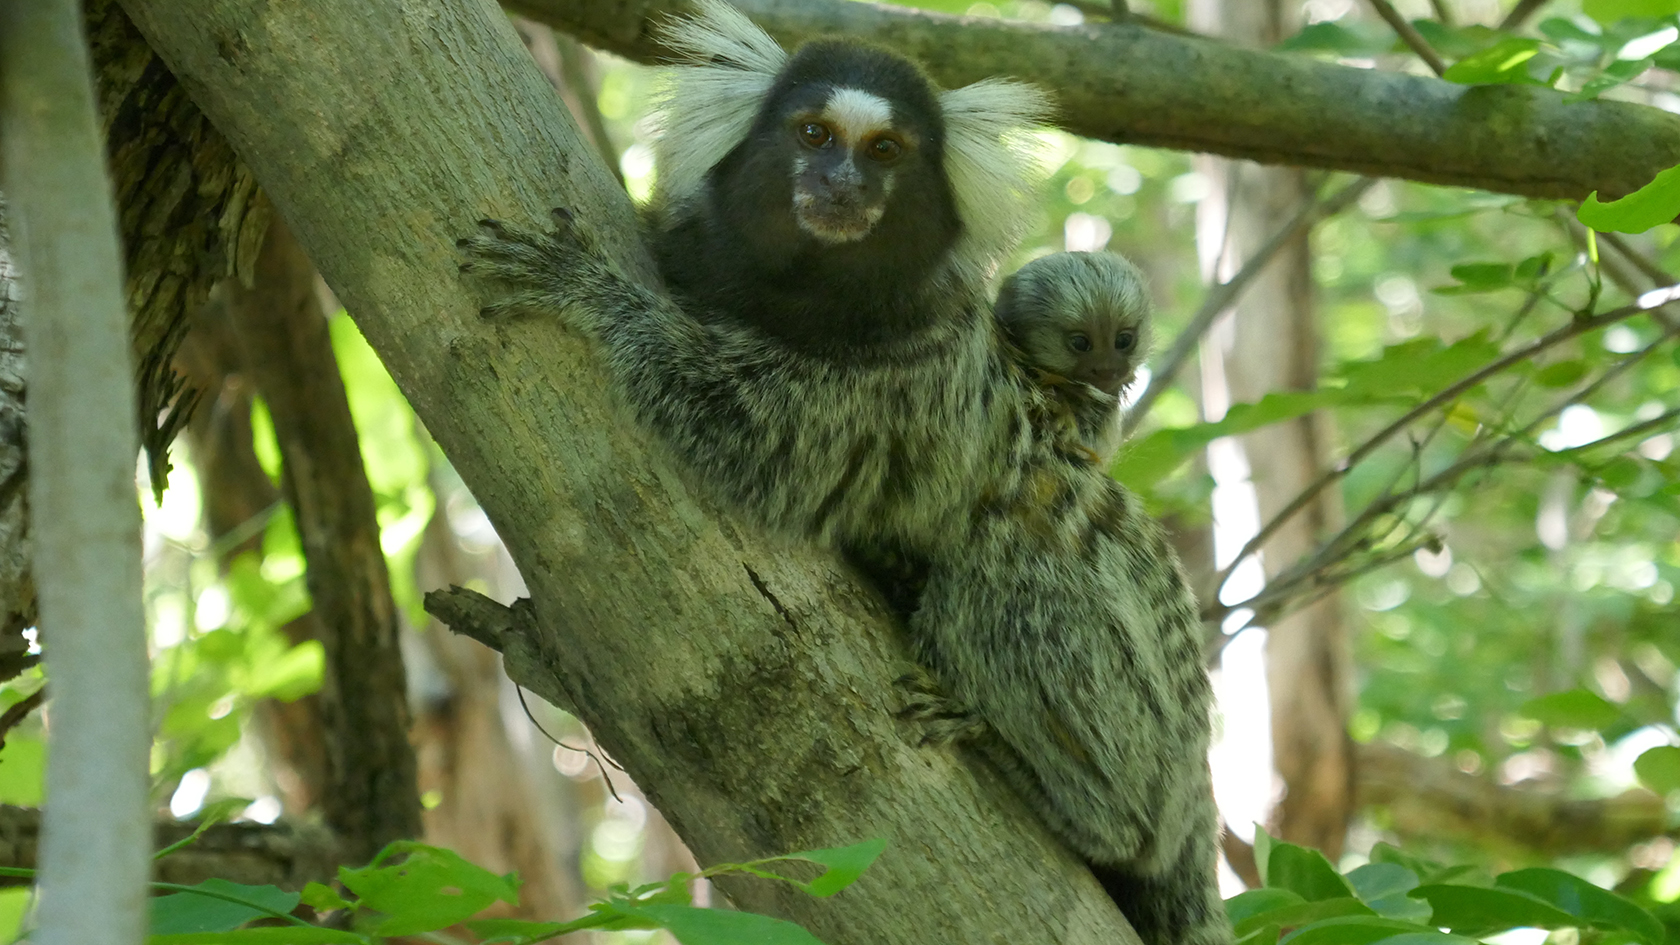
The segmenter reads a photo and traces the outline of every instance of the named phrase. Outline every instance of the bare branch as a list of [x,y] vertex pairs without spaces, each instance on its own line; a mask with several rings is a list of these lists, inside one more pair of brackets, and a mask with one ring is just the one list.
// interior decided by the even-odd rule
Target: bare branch
[[1153,373],[1148,384],[1127,412],[1124,423],[1126,433],[1133,431],[1158,398],[1171,384],[1196,345],[1221,314],[1229,310],[1243,291],[1287,245],[1298,239],[1319,221],[1340,212],[1364,194],[1376,181],[1370,177],[1352,182],[1328,199],[1317,199],[1307,204],[1244,262],[1242,268],[1227,281],[1211,287],[1195,314],[1176,338]]
[[1512,31],[1517,29],[1521,26],[1535,13],[1550,0],[1521,0],[1499,24],[1498,29],[1506,31]]
[[[1353,468],[1396,434],[1423,416],[1450,402],[1494,375],[1575,337],[1660,308],[1636,303],[1600,315],[1579,318],[1530,344],[1499,359],[1459,380],[1410,410],[1357,447],[1335,467],[1327,471],[1293,500],[1247,542],[1216,580],[1214,600],[1241,562],[1259,549],[1292,517],[1297,514],[1326,488],[1345,477]],[[1213,604],[1215,617],[1231,611],[1234,607]]]
[[1674,833],[1661,797],[1639,788],[1605,799],[1580,800],[1528,787],[1500,785],[1487,776],[1463,773],[1446,758],[1426,758],[1385,743],[1375,742],[1358,747],[1358,789],[1360,805],[1386,807],[1394,830],[1403,838],[1458,840],[1523,856],[1589,853],[1619,853],[1635,843]]
[[1404,43],[1427,64],[1436,75],[1442,75],[1446,70],[1446,65],[1443,59],[1403,16],[1394,7],[1388,0],[1369,0],[1370,4],[1382,19],[1387,22]]

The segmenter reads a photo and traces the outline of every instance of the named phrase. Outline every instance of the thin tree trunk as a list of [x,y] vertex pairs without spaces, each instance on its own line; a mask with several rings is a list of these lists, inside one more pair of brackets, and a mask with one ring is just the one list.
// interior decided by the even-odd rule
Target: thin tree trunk
[[579,135],[498,10],[441,0],[391,5],[302,0],[284,5],[126,0],[125,7],[243,156],[499,530],[530,588],[539,620],[530,633],[505,640],[509,673],[553,702],[577,711],[706,864],[884,837],[889,850],[855,887],[826,901],[759,880],[736,880],[725,888],[740,905],[797,920],[832,945],[939,941],[1132,942],[1122,918],[1092,878],[995,776],[955,751],[920,748],[916,731],[895,719],[905,651],[882,606],[825,557],[793,544],[767,542],[697,503],[636,427],[612,407],[591,350],[559,326],[542,320],[490,326],[477,319],[478,298],[460,278],[454,242],[487,213],[532,225],[561,203],[598,231],[604,250],[631,278],[654,282],[629,203]]
[[151,825],[148,812],[149,706],[145,628],[141,600],[140,517],[134,489],[135,411],[116,226],[78,8],[74,0],[8,0],[0,5],[0,152],[17,235],[15,245],[26,290],[31,486],[40,623],[53,688],[46,812],[42,841],[37,941],[50,945],[130,945],[143,937]]
[[[1284,784],[1284,794],[1271,815],[1277,836],[1322,850],[1333,859],[1340,855],[1353,802],[1352,745],[1345,732],[1351,697],[1346,631],[1339,594],[1330,596],[1271,624],[1267,641],[1267,679],[1270,696],[1273,763]],[[1231,402],[1251,402],[1275,390],[1309,390],[1317,387],[1319,348],[1307,236],[1284,248],[1236,306],[1225,370]],[[1212,161],[1213,173],[1233,182],[1229,191],[1219,186],[1210,199],[1226,199],[1225,263],[1233,268],[1299,211],[1311,194],[1301,171]],[[1258,500],[1260,521],[1264,523],[1316,479],[1330,453],[1324,420],[1311,415],[1241,439]],[[1271,46],[1296,29],[1289,7],[1280,0],[1222,0],[1220,35],[1242,45]],[[1340,519],[1340,494],[1332,488],[1267,544],[1263,560],[1268,575],[1278,572],[1311,549]]]
[[240,339],[244,365],[269,407],[282,459],[282,490],[294,514],[306,564],[305,578],[326,658],[319,703],[326,763],[325,786],[318,800],[324,822],[336,833],[352,862],[364,862],[391,840],[419,837],[421,824],[414,752],[410,744],[406,685],[398,637],[398,621],[381,544],[373,493],[367,478],[343,383],[316,295],[313,267],[284,226],[275,220],[259,257],[251,289],[232,281],[224,285],[234,335]]

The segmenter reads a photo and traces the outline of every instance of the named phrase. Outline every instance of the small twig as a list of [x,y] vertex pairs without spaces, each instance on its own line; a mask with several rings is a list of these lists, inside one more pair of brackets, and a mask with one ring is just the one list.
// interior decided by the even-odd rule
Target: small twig
[[1437,76],[1443,75],[1447,68],[1443,59],[1402,15],[1393,6],[1388,0],[1368,0],[1380,17],[1386,21],[1405,44],[1428,65]]
[[1500,23],[1497,28],[1504,31],[1515,30],[1523,24],[1527,19],[1544,6],[1547,0],[1521,0]]
[[[1364,531],[1374,521],[1411,499],[1443,490],[1468,473],[1503,462],[1507,452],[1519,444],[1529,442],[1535,430],[1569,406],[1582,401],[1644,359],[1673,336],[1672,331],[1651,344],[1621,360],[1589,384],[1551,406],[1516,431],[1485,448],[1477,449],[1474,443],[1458,461],[1408,489],[1389,493],[1369,504],[1337,534],[1248,599],[1230,604],[1218,603],[1217,589],[1212,602],[1200,615],[1205,622],[1215,623],[1236,610],[1247,609],[1255,611],[1245,626],[1257,624],[1268,602],[1290,598],[1302,584],[1326,582],[1322,576],[1359,546],[1372,540]],[[1615,441],[1640,435],[1663,426],[1680,414],[1680,407],[1651,419],[1567,451],[1556,451],[1559,455],[1598,448]],[[1440,502],[1434,510],[1424,516],[1400,545],[1414,550],[1421,545],[1413,539],[1438,510]],[[1374,568],[1361,564],[1330,582],[1332,587]],[[1214,640],[1216,654],[1228,641]],[[1222,577],[1220,589],[1230,569]]]
[[1344,477],[1383,443],[1421,417],[1451,401],[1497,373],[1572,338],[1651,310],[1636,303],[1601,315],[1575,319],[1569,324],[1463,378],[1426,400],[1368,439],[1339,463],[1308,486],[1246,543],[1227,567],[1217,576],[1214,595],[1215,600],[1236,568],[1268,540],[1289,520],[1303,509],[1326,488]]
[[1171,383],[1188,358],[1192,350],[1218,317],[1232,305],[1240,294],[1265,268],[1285,246],[1297,239],[1319,220],[1338,213],[1356,200],[1377,181],[1373,178],[1359,178],[1327,200],[1315,200],[1305,205],[1243,264],[1241,269],[1227,281],[1211,287],[1195,315],[1176,338],[1151,377],[1148,384],[1128,411],[1124,423],[1125,433],[1132,432],[1153,404]]
[[[547,731],[535,717],[528,705],[523,687],[515,682],[515,690],[521,706],[529,722],[542,734],[555,745],[570,751],[581,752],[595,763],[610,794],[617,803],[623,803],[614,786],[605,764],[600,756],[586,748],[582,748],[570,745],[560,740]],[[614,767],[624,770],[615,763]]]
[[1647,256],[1632,247],[1616,233],[1607,231],[1597,233],[1598,240],[1609,246],[1652,281],[1653,286],[1664,286],[1674,284],[1680,280],[1662,268]]
[[6,737],[12,729],[33,711],[41,705],[45,698],[47,690],[43,687],[7,709],[0,716],[0,747],[4,746]]
[[1449,6],[1447,5],[1446,0],[1431,0],[1431,6],[1434,11],[1436,18],[1442,25],[1451,27],[1454,24],[1455,18]]

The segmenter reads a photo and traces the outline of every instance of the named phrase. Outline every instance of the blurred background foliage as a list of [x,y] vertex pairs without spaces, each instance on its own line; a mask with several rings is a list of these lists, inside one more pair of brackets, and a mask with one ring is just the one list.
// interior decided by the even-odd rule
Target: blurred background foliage
[[[1312,230],[1310,267],[1320,329],[1320,385],[1207,415],[1192,367],[1160,394],[1116,464],[1115,474],[1183,528],[1211,524],[1214,479],[1202,457],[1215,438],[1260,430],[1315,409],[1330,418],[1331,455],[1345,458],[1410,410],[1431,407],[1347,470],[1339,492],[1346,522],[1383,503],[1334,558],[1344,569],[1355,700],[1345,728],[1355,743],[1391,746],[1492,785],[1558,801],[1590,801],[1649,791],[1666,805],[1660,828],[1631,842],[1561,851],[1467,830],[1408,831],[1383,803],[1360,806],[1340,868],[1356,867],[1380,840],[1435,858],[1499,869],[1556,864],[1654,906],[1680,901],[1675,811],[1680,810],[1680,606],[1680,470],[1674,450],[1680,371],[1675,322],[1641,314],[1567,338],[1440,401],[1443,388],[1592,314],[1612,311],[1680,273],[1680,226],[1592,242],[1564,204],[1385,180]],[[263,700],[295,701],[322,681],[321,644],[290,639],[282,628],[310,608],[297,532],[282,501],[215,542],[205,529],[202,476],[184,438],[162,503],[146,500],[146,596],[153,646],[155,800],[180,819],[223,797],[248,798],[244,818],[274,822],[286,791],[256,719]],[[429,541],[454,565],[445,578],[509,599],[522,589],[491,528],[345,314],[330,325],[373,491],[395,599],[404,616],[412,701],[459,699],[422,636],[445,634],[420,608]],[[1016,264],[1061,249],[1109,249],[1133,259],[1151,279],[1162,348],[1185,327],[1208,291],[1198,246],[1198,204],[1228,187],[1182,153],[1089,141],[1054,132],[1043,141],[1049,177]],[[1487,0],[1397,3],[1462,82],[1525,82],[1680,109],[1680,5],[1659,0],[1556,0],[1517,35],[1494,28],[1512,4]],[[562,900],[661,877],[688,862],[674,836],[610,761],[584,752],[589,736],[570,716],[518,695],[503,678],[489,700],[534,785],[526,826],[541,833]],[[1385,23],[1351,0],[1306,0],[1302,28],[1276,48],[1366,67],[1420,69]],[[632,196],[649,194],[653,171],[644,121],[654,74],[606,55],[585,55],[594,100]],[[44,752],[38,731],[25,722],[0,750],[0,803],[38,805]],[[1075,24],[1109,5],[937,0],[916,5],[946,12]],[[281,460],[261,401],[252,409],[253,450],[276,484]],[[0,687],[0,710],[29,698],[43,683],[36,669]],[[1183,27],[1184,3],[1131,3],[1132,12]],[[15,928],[21,893],[0,892],[0,926]],[[1335,193],[1352,178],[1324,174],[1309,181],[1320,194]],[[425,783],[422,803],[437,811],[451,788]],[[1245,626],[1244,609],[1223,615],[1227,631]],[[1268,797],[1275,788],[1261,771],[1253,790]]]

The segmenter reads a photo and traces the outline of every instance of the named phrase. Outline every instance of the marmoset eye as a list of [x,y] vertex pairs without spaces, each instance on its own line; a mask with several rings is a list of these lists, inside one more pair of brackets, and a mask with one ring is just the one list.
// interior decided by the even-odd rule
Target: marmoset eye
[[1136,336],[1134,332],[1128,331],[1122,331],[1117,334],[1115,344],[1116,349],[1123,352],[1131,350],[1135,344],[1136,340]]
[[884,164],[892,163],[900,158],[904,150],[903,144],[895,138],[883,135],[876,138],[867,145],[866,154],[874,161]]
[[802,125],[799,130],[800,138],[805,145],[814,149],[825,147],[830,144],[833,138],[831,131],[827,126],[817,122],[809,122]]
[[1070,347],[1075,351],[1083,353],[1088,352],[1093,348],[1090,339],[1085,334],[1077,333],[1069,336],[1068,342]]

